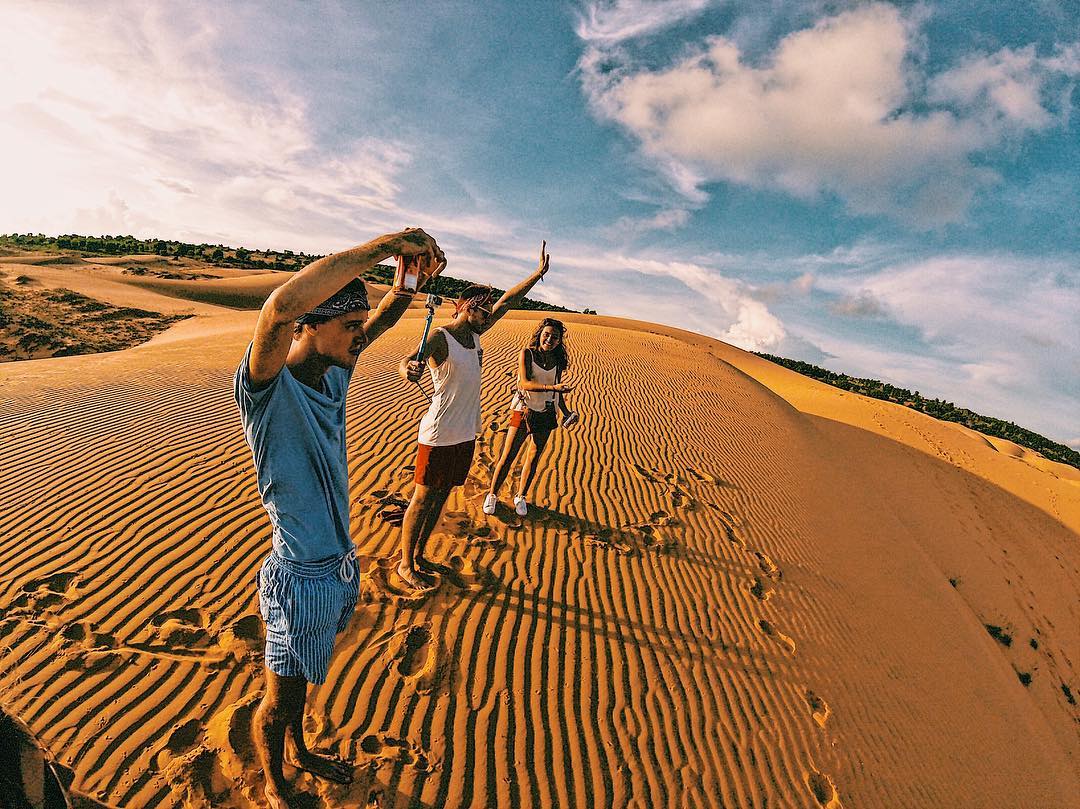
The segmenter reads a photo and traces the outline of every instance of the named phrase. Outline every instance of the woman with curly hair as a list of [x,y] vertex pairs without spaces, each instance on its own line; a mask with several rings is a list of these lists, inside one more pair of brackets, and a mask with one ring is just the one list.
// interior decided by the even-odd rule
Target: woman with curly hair
[[578,414],[567,408],[563,397],[574,389],[560,380],[570,364],[565,342],[566,330],[563,322],[550,318],[544,318],[520,354],[518,368],[518,385],[511,408],[511,418],[504,445],[502,456],[495,469],[491,486],[483,505],[484,514],[494,514],[497,506],[497,494],[523,445],[531,438],[531,444],[523,462],[518,493],[514,498],[515,512],[522,517],[528,514],[526,494],[536,474],[538,463],[552,432],[560,424],[555,409],[562,411],[562,425],[567,427],[577,422]]

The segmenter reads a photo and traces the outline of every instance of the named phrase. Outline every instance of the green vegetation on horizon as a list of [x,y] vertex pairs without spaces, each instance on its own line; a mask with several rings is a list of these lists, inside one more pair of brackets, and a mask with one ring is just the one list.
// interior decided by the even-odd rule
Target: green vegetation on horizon
[[[130,236],[85,236],[73,234],[56,236],[17,234],[0,234],[0,246],[15,247],[26,250],[64,250],[103,255],[155,254],[167,258],[190,258],[212,265],[240,269],[297,271],[323,256],[288,250],[276,251],[256,251],[217,244],[196,244],[160,239],[140,239]],[[438,280],[436,289],[442,297],[452,298],[474,282],[442,275]],[[364,274],[365,279],[379,283],[392,283],[394,268],[386,265],[378,265]],[[525,297],[518,309],[569,312],[573,310]],[[496,290],[498,295],[505,290]]]
[[[276,251],[255,251],[221,245],[195,244],[159,239],[140,239],[130,236],[106,236],[92,237],[71,234],[53,237],[40,234],[0,234],[0,245],[33,251],[65,250],[107,255],[155,254],[176,259],[189,258],[212,265],[246,269],[296,271],[322,256],[288,250]],[[984,434],[1006,439],[1038,452],[1050,459],[1080,469],[1080,452],[1010,422],[981,415],[943,400],[923,398],[920,394],[873,379],[851,377],[804,362],[754,351],[760,357],[827,384],[876,399],[897,403],[944,421],[957,423]],[[453,298],[472,282],[447,276],[438,279],[435,291],[445,298]],[[378,283],[392,283],[394,267],[381,264],[364,273],[364,279]],[[574,310],[527,298],[521,303],[520,309],[570,312]],[[595,310],[585,309],[585,314],[596,314]]]
[[806,376],[833,386],[869,397],[902,405],[941,420],[960,424],[984,434],[1009,440],[1023,447],[1037,451],[1047,458],[1080,469],[1080,452],[1010,422],[981,415],[943,400],[926,398],[915,392],[873,379],[853,377],[804,362],[753,351],[758,356]]

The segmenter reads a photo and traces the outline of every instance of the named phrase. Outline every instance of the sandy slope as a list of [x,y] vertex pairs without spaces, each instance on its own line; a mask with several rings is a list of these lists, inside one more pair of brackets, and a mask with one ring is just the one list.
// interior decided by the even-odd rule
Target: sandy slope
[[[832,390],[707,338],[616,319],[570,317],[581,426],[556,436],[531,517],[483,516],[479,505],[506,418],[514,350],[536,321],[527,314],[501,322],[485,340],[484,435],[473,479],[452,501],[432,550],[448,565],[442,588],[428,598],[408,599],[387,580],[424,397],[398,379],[392,366],[418,339],[419,312],[365,352],[351,389],[349,430],[354,532],[365,570],[364,599],[313,702],[308,728],[319,746],[358,758],[360,778],[351,789],[301,782],[317,805],[446,806],[1079,807],[1080,710],[1067,696],[1079,693],[1080,477],[1072,470],[899,407]],[[245,806],[261,786],[246,726],[261,684],[254,574],[268,546],[267,526],[230,393],[231,374],[249,338],[255,315],[215,309],[142,346],[114,354],[16,363],[0,368],[0,699],[76,772],[76,786],[106,802],[131,806]],[[993,640],[983,624],[1002,626],[1012,645]]]

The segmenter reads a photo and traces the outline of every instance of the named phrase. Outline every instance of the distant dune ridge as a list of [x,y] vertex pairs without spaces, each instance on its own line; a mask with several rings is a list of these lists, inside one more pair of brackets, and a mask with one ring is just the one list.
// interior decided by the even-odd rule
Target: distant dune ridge
[[[348,788],[297,778],[314,807],[378,806],[1080,807],[1080,471],[896,405],[837,390],[714,340],[667,327],[603,317],[567,314],[580,427],[556,433],[530,516],[482,515],[481,503],[506,424],[516,350],[542,313],[512,313],[484,338],[483,436],[469,484],[453,495],[430,549],[446,568],[439,590],[422,598],[396,592],[389,577],[424,398],[396,376],[396,360],[416,345],[424,312],[417,309],[362,356],[350,391],[348,431],[353,531],[363,571],[362,602],[310,707],[307,731],[318,747],[356,758],[358,780]],[[22,720],[74,776],[74,790],[94,801],[117,806],[248,807],[262,789],[247,727],[263,681],[254,576],[269,546],[269,531],[231,394],[231,377],[251,335],[257,313],[218,306],[286,276],[244,274],[187,280],[124,274],[122,264],[28,265],[9,255],[0,270],[111,303],[189,317],[143,345],[117,352],[0,365],[0,705]]]

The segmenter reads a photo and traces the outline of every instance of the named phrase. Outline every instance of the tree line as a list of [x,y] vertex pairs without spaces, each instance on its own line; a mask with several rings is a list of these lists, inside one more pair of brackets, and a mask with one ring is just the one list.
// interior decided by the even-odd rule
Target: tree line
[[[173,259],[189,258],[211,265],[239,269],[297,271],[323,256],[288,250],[272,251],[257,251],[218,244],[197,244],[161,239],[139,239],[129,235],[86,236],[74,234],[51,236],[43,234],[15,234],[0,235],[0,245],[32,250],[51,250],[74,251],[96,255],[116,255],[154,254]],[[453,298],[474,282],[441,275],[437,282],[436,291],[444,297]],[[395,267],[386,265],[378,265],[364,275],[366,280],[388,284],[392,283]],[[570,312],[574,310],[526,297],[519,305],[519,309]],[[503,290],[496,290],[497,294],[502,294]]]
[[836,387],[877,399],[903,405],[941,420],[960,424],[984,434],[1009,440],[1023,447],[1037,451],[1045,457],[1080,469],[1080,452],[1008,421],[982,415],[940,399],[928,399],[915,392],[874,379],[853,377],[804,362],[759,352],[753,352],[758,356],[806,376]]
[[99,255],[115,255],[154,254],[169,258],[191,258],[218,266],[248,269],[296,271],[322,256],[288,250],[272,251],[255,251],[240,247],[203,243],[198,244],[154,238],[139,239],[129,235],[86,236],[75,234],[48,236],[44,234],[0,234],[0,244],[32,250],[70,250]]

